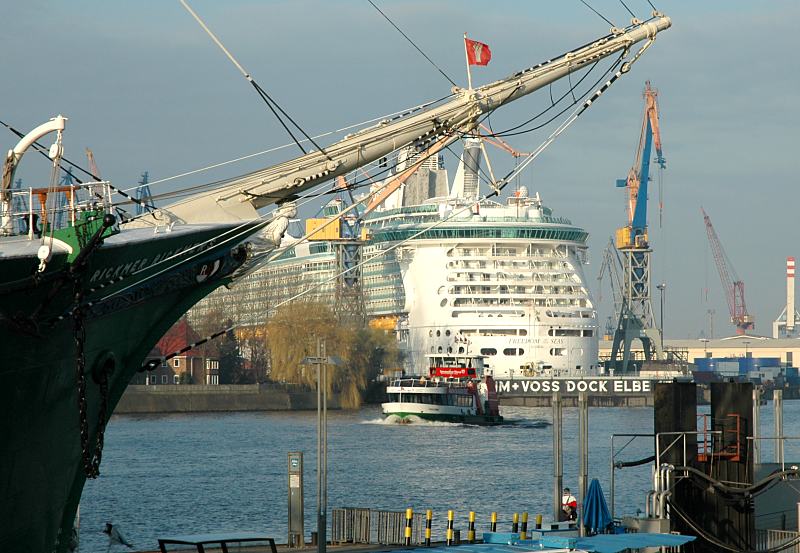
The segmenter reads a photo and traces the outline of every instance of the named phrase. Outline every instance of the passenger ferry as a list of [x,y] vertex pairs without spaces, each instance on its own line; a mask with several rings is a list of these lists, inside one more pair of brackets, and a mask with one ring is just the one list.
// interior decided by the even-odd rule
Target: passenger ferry
[[383,413],[388,420],[403,423],[425,420],[481,425],[495,425],[503,423],[503,418],[500,414],[494,381],[491,375],[485,371],[484,356],[476,355],[427,355],[428,363],[428,375],[402,377],[392,380],[387,388],[388,402],[382,404]]

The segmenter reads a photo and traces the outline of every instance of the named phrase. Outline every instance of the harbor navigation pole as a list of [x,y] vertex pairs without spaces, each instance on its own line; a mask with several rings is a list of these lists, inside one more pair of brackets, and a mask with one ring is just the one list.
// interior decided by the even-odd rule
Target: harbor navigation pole
[[317,336],[316,344],[317,392],[317,495],[318,514],[317,519],[317,553],[326,553],[327,505],[327,365],[325,357],[325,341]]
[[753,396],[752,400],[753,404],[753,412],[752,431],[753,439],[752,443],[753,463],[755,465],[761,464],[761,458],[760,437],[761,433],[760,426],[760,403],[762,391],[760,386],[753,386]]
[[579,474],[578,478],[579,490],[579,520],[580,536],[585,536],[584,517],[583,509],[587,490],[588,468],[588,401],[587,392],[579,392],[578,400],[579,412]]
[[562,400],[559,392],[553,392],[552,398],[553,420],[553,472],[554,476],[553,501],[553,522],[561,521],[563,472],[562,459]]
[[317,381],[317,553],[326,553],[327,537],[326,533],[327,525],[327,420],[327,380],[328,364],[341,365],[341,361],[337,356],[327,357],[326,352],[326,343],[324,338],[316,337],[316,356],[303,358],[300,365],[312,365],[316,367]]

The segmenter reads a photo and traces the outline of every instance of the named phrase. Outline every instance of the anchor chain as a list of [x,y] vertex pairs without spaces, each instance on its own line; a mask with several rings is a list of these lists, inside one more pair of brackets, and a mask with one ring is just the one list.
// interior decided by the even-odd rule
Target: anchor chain
[[93,479],[99,477],[99,468],[102,456],[108,399],[108,373],[100,370],[98,382],[101,400],[98,415],[97,434],[94,451],[90,453],[89,446],[89,436],[86,391],[85,358],[85,343],[86,339],[85,316],[81,307],[82,294],[80,280],[76,277],[74,298],[75,304],[72,315],[73,321],[73,334],[76,350],[76,377],[78,394],[79,422],[83,467],[87,478]]

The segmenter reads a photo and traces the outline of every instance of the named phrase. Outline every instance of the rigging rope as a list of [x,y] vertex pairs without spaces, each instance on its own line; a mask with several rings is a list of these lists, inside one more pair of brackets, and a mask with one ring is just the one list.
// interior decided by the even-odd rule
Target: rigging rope
[[619,0],[620,2],[625,8],[631,16],[631,17],[635,19],[636,17],[635,15],[625,3],[624,0]]
[[416,50],[432,65],[437,69],[440,74],[454,86],[458,86],[438,65],[415,44],[390,18],[371,0],[367,1],[393,26]]
[[[61,160],[67,163],[74,168],[79,170],[97,182],[105,182],[111,190],[119,194],[135,204],[141,205],[149,211],[153,211],[151,207],[137,199],[127,194],[122,190],[115,187],[106,181],[102,181],[100,177],[95,175],[73,162],[62,156]],[[39,141],[35,141],[32,145],[34,150],[50,160],[49,153],[49,149],[44,147]],[[10,125],[0,120],[0,124],[4,126],[11,132],[21,138],[26,135]],[[62,165],[59,168],[69,175],[79,184],[85,184],[80,179]],[[104,198],[100,195],[95,193],[95,197]],[[119,209],[123,213],[127,213],[123,210]]]
[[186,0],[178,0],[228,58],[242,74],[249,83],[253,86],[283,127],[303,153],[307,153],[285,122],[277,113],[276,108],[284,116],[322,153],[329,159],[330,158],[323,148],[321,148],[287,112],[272,98],[263,89],[242,66],[227,49],[211,30],[189,5]]
[[616,25],[590,5],[584,0],[580,0],[583,4],[596,14],[606,22],[613,27],[616,27]]

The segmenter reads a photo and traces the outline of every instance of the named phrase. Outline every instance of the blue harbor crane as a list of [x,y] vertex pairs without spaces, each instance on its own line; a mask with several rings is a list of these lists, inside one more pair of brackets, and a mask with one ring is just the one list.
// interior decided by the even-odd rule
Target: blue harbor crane
[[150,207],[150,210],[154,209],[154,205],[151,192],[149,185],[149,172],[147,171],[142,173],[140,181],[138,183],[139,185],[136,190],[136,198],[138,202],[136,205],[136,214],[140,215],[146,212]]
[[[631,371],[631,344],[637,338],[642,344],[645,361],[665,358],[663,350],[663,328],[658,330],[654,319],[651,297],[650,274],[651,249],[648,238],[647,209],[652,150],[655,145],[655,162],[661,170],[667,166],[662,152],[657,101],[657,93],[647,80],[644,91],[645,107],[641,132],[634,163],[626,179],[617,179],[616,186],[627,188],[627,208],[628,222],[626,226],[617,229],[615,245],[623,259],[622,301],[619,309],[617,325],[614,332],[610,364],[612,368],[626,372]],[[620,362],[620,349],[623,357]]]

